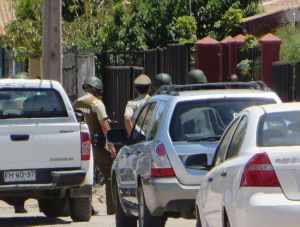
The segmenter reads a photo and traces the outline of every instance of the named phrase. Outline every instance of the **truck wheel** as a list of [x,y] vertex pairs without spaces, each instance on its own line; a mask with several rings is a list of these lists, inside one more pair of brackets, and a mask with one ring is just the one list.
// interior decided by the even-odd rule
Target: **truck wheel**
[[40,211],[44,213],[47,217],[64,217],[69,216],[70,212],[69,207],[69,200],[67,197],[63,199],[48,199],[38,200],[39,207]]
[[90,220],[91,216],[92,202],[92,198],[90,197],[88,198],[70,198],[70,215],[73,221],[78,222],[85,222]]
[[117,184],[115,179],[114,178],[113,189],[113,199],[115,206],[115,213],[116,227],[137,227],[137,219],[134,217],[128,217],[124,212],[120,202],[120,198],[119,197]]
[[152,216],[146,204],[142,186],[140,186],[139,189],[138,199],[139,199],[138,203],[139,219],[139,227],[153,227],[151,226],[159,227],[163,227],[165,226],[166,218],[161,216]]

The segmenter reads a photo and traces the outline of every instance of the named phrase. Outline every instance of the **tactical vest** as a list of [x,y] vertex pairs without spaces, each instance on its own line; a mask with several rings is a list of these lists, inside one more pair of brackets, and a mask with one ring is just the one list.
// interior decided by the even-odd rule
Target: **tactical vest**
[[97,117],[97,113],[92,110],[91,103],[97,98],[93,96],[83,100],[76,100],[73,104],[73,108],[76,109],[77,109],[83,112],[85,119],[90,131],[91,137],[96,136],[94,135],[98,134],[98,139],[100,143],[105,143],[105,138],[103,133],[101,127],[100,123]]

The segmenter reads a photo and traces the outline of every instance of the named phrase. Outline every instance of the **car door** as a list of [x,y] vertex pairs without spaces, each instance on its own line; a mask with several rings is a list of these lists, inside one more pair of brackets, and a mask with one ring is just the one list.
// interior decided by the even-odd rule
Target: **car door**
[[130,201],[137,204],[137,198],[135,192],[136,192],[137,184],[136,178],[137,174],[136,175],[136,170],[138,159],[142,156],[146,149],[148,143],[147,138],[149,133],[149,129],[155,112],[157,103],[155,101],[150,103],[146,104],[142,110],[137,118],[133,127],[133,131],[130,138],[131,144],[128,148],[126,153],[126,157],[127,181],[125,182],[131,196],[129,199]]
[[215,158],[215,166],[205,179],[205,189],[206,195],[205,193],[204,209],[206,220],[209,226],[223,226],[223,213],[225,205],[225,202],[232,201],[232,192],[233,186],[236,182],[235,181],[237,174],[237,168],[235,168],[234,159],[238,153],[242,143],[246,130],[248,119],[246,116],[244,116],[237,119],[230,125],[218,147],[217,152]]

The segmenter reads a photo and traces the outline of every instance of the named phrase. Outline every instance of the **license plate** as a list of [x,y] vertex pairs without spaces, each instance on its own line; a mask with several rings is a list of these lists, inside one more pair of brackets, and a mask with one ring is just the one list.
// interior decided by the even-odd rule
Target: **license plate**
[[18,182],[31,181],[35,181],[36,179],[36,174],[35,170],[22,170],[18,171],[5,171],[4,174],[4,182]]

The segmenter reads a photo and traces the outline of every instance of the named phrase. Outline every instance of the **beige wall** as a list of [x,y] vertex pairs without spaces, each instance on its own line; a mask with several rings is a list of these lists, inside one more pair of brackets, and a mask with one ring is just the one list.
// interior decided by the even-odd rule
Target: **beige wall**
[[29,71],[28,69],[29,74],[29,78],[41,78],[42,76],[42,63],[41,58],[30,58],[29,61]]

